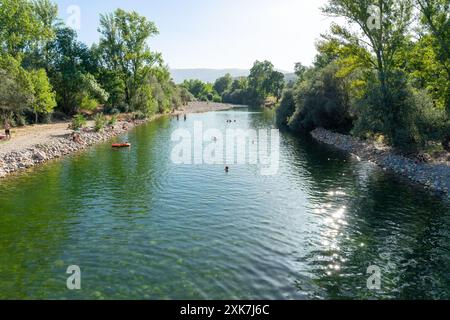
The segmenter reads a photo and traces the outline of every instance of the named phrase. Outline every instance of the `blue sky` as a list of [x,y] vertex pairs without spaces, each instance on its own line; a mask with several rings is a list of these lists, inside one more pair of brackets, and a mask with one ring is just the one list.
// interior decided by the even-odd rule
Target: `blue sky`
[[172,68],[250,68],[256,59],[272,61],[277,68],[289,71],[293,70],[295,62],[310,64],[315,54],[314,42],[328,29],[331,20],[320,13],[320,8],[327,0],[152,0],[57,0],[61,18],[67,20],[69,16],[67,10],[72,5],[79,6],[81,15],[81,28],[78,32],[80,40],[90,45],[94,42],[98,42],[99,35],[97,31],[100,14],[113,11],[117,8],[136,11],[155,22],[160,31],[159,35],[148,42],[152,50],[162,52],[165,61]]

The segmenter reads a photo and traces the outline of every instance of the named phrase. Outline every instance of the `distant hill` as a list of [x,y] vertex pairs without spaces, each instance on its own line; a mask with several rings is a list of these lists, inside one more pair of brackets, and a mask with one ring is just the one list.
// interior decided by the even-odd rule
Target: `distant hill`
[[[228,73],[230,73],[233,78],[244,77],[249,75],[250,71],[245,69],[209,69],[200,68],[196,69],[171,69],[170,71],[173,79],[175,83],[179,84],[188,79],[198,79],[204,82],[212,82]],[[286,74],[287,80],[291,80],[295,74],[290,73],[279,70]]]
[[177,84],[181,83],[185,80],[190,79],[196,79],[200,80],[204,82],[212,82],[228,73],[229,73],[234,77],[244,77],[249,75],[249,70],[241,69],[202,69],[172,69],[170,70],[173,79]]

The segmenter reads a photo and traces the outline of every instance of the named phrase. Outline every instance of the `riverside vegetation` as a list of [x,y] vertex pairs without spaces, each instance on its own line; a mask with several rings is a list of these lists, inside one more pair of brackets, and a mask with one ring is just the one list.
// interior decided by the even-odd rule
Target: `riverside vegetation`
[[[248,77],[233,79],[229,73],[211,85],[197,80],[184,81],[183,86],[199,99],[254,105],[276,106],[277,126],[299,135],[311,132],[317,128],[329,129],[326,136],[313,134],[319,141],[330,143],[338,141],[340,137],[337,133],[333,139],[328,138],[333,132],[349,134],[369,146],[378,143],[384,144],[394,156],[386,159],[401,158],[413,166],[415,170],[408,170],[408,165],[398,170],[398,162],[384,163],[384,167],[400,173],[409,172],[407,176],[448,194],[448,179],[450,168],[444,164],[450,161],[450,97],[450,4],[448,0],[386,0],[376,1],[354,0],[329,0],[322,10],[325,15],[346,20],[346,25],[333,23],[328,33],[322,35],[316,46],[318,53],[312,66],[307,67],[298,62],[295,67],[297,81],[286,82],[269,61],[256,61]],[[423,170],[422,163],[438,159],[441,175],[424,180],[427,170]],[[348,148],[337,143],[336,147],[347,150]]]
[[[164,113],[176,109],[190,101],[192,97],[183,87],[174,84],[160,53],[151,51],[147,44],[148,40],[159,33],[154,23],[135,12],[129,12],[119,9],[112,13],[101,15],[99,31],[101,35],[99,42],[89,47],[77,40],[77,33],[59,20],[57,5],[48,0],[0,0],[0,75],[2,79],[0,86],[0,122],[8,121],[14,126],[20,126],[29,123],[48,123],[52,118],[57,120],[77,116],[74,122],[81,120],[79,114],[90,116],[100,112],[112,114],[133,112],[140,119],[149,117],[156,113]],[[104,126],[103,116],[97,116],[97,130]]]

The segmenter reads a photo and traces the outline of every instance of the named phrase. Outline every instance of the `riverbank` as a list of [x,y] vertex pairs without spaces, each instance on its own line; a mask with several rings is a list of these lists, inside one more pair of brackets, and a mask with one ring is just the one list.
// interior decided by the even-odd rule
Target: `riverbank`
[[[81,131],[79,140],[73,142],[72,135],[73,131],[69,128],[70,122],[65,122],[16,128],[12,130],[12,139],[7,141],[0,142],[0,178],[5,177],[10,174],[44,163],[50,160],[59,158],[85,149],[95,144],[109,140],[128,131],[138,125],[152,121],[164,115],[165,114],[158,114],[146,120],[130,120],[129,115],[121,115],[121,121],[119,121],[113,126],[109,126],[99,132],[95,132],[93,122],[89,121],[86,128]],[[180,114],[196,113],[227,110],[233,108],[233,105],[217,103],[197,102],[191,102],[181,110],[177,110],[173,115]]]
[[405,157],[394,152],[391,148],[371,142],[366,142],[350,136],[336,133],[320,128],[311,132],[312,137],[318,141],[335,147],[341,150],[349,153],[361,160],[372,162],[380,166],[383,170],[397,173],[409,179],[443,195],[450,199],[450,166],[448,162],[431,162],[427,163]]

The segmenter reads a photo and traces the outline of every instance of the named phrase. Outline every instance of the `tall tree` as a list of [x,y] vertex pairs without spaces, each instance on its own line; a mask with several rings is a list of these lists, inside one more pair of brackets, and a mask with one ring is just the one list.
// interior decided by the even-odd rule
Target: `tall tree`
[[227,90],[229,90],[233,82],[233,78],[232,78],[231,74],[227,73],[226,75],[217,79],[214,84],[214,88],[218,94],[222,96]]
[[256,61],[250,71],[250,74],[248,78],[249,92],[250,99],[252,104],[259,105],[263,104],[268,96],[272,95],[278,98],[280,97],[284,84],[284,75],[281,73],[274,70],[274,66],[271,62],[267,61],[259,62],[261,61]]
[[0,47],[2,51],[11,55],[17,59],[21,59],[25,50],[28,50],[32,47],[36,46],[39,41],[51,38],[52,34],[51,30],[47,27],[44,24],[37,15],[33,3],[28,0],[0,0]]
[[396,123],[401,116],[399,108],[395,108],[399,101],[394,101],[402,95],[397,95],[397,88],[393,84],[398,82],[399,73],[395,72],[395,56],[405,45],[408,39],[412,14],[412,0],[329,0],[329,4],[322,9],[326,14],[336,17],[342,17],[346,19],[348,26],[332,24],[332,36],[325,36],[328,40],[339,43],[368,66],[377,71],[377,77],[380,87],[380,113],[385,133],[391,138],[396,135],[397,127]]
[[158,30],[153,22],[149,21],[144,17],[135,12],[127,12],[121,9],[118,9],[112,14],[101,15],[99,32],[101,33],[99,48],[102,53],[102,58],[105,66],[119,74],[124,84],[126,101],[129,105],[135,93],[139,87],[139,83],[143,81],[141,71],[144,67],[162,63],[161,55],[150,50],[147,44],[148,39],[158,34]]
[[422,15],[421,20],[422,23],[431,34],[433,38],[434,49],[435,49],[440,64],[445,71],[447,76],[445,99],[445,106],[448,114],[450,117],[450,1],[446,0],[416,0],[417,5]]

